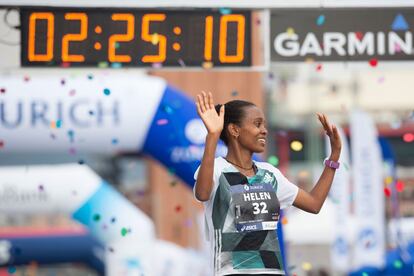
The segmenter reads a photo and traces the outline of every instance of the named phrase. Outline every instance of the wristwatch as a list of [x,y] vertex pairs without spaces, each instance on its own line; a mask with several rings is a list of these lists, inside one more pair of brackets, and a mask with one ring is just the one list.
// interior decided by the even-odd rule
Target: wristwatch
[[330,168],[334,169],[338,169],[340,165],[340,163],[332,160],[326,159],[324,161],[324,165]]

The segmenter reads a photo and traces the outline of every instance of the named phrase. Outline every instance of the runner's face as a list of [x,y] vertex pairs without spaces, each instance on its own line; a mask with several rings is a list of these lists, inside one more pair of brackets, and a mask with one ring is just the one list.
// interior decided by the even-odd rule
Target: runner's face
[[266,121],[262,110],[255,106],[251,106],[244,109],[245,115],[241,125],[239,139],[239,143],[244,147],[252,152],[256,152],[259,153],[264,151],[265,149],[267,138],[266,140],[267,132],[266,125]]

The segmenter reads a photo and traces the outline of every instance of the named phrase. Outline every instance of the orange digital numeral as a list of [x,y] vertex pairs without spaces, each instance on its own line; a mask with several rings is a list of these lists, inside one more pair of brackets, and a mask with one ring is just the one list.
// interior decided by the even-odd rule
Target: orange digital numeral
[[[229,14],[231,15],[225,15],[221,17],[220,22],[219,48],[219,59],[221,63],[230,63],[241,62],[244,58],[244,48],[245,26],[245,17],[242,15]],[[237,49],[235,55],[227,55],[227,27],[229,22],[237,22]]]
[[[28,57],[29,61],[51,61],[53,58],[54,33],[54,15],[49,12],[35,12],[30,15],[29,22],[29,33],[28,38],[29,36],[28,47]],[[35,54],[36,28],[36,24],[37,20],[47,20],[47,31],[46,54]]]
[[66,13],[65,16],[65,20],[79,20],[80,22],[80,33],[76,34],[67,34],[63,36],[62,41],[62,55],[61,57],[63,62],[83,62],[86,58],[82,55],[70,55],[69,52],[69,43],[72,41],[81,41],[86,39],[87,37],[87,32],[88,18],[86,14],[84,13]]
[[211,61],[212,57],[212,50],[213,30],[213,16],[207,16],[205,22],[205,41],[204,56],[205,60],[210,61]]
[[156,41],[158,45],[158,55],[146,55],[141,58],[142,62],[150,63],[157,63],[164,62],[166,59],[167,40],[164,35],[156,34],[150,34],[149,31],[150,21],[164,21],[166,17],[165,14],[144,14],[142,21],[142,26],[141,37],[144,41],[148,42],[152,42]]
[[116,13],[112,15],[112,20],[117,21],[127,21],[127,32],[124,34],[115,34],[111,35],[109,39],[108,52],[108,60],[111,62],[131,62],[131,55],[116,55],[117,42],[128,42],[134,39],[134,25],[135,19],[133,15],[128,13]]

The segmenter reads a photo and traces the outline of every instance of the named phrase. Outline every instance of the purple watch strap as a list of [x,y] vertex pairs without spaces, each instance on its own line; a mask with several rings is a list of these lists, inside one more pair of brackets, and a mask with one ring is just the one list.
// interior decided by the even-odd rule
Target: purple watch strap
[[340,165],[340,163],[338,162],[333,161],[328,159],[327,158],[324,162],[324,164],[328,167],[335,169],[338,169]]

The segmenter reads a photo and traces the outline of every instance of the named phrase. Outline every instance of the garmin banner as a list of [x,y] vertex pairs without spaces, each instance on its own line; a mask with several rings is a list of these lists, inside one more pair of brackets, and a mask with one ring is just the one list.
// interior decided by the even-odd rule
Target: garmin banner
[[365,8],[361,9],[283,9],[272,11],[271,20],[271,62],[292,61],[303,61],[310,58],[320,61],[366,61],[374,58],[381,60],[413,60],[413,44],[414,8],[409,8]]
[[380,145],[378,141],[378,134],[374,123],[371,117],[363,111],[356,110],[351,113],[350,119],[351,141],[351,149],[353,165],[352,169],[354,182],[354,207],[357,224],[355,225],[357,235],[354,248],[353,261],[353,268],[358,269],[365,267],[383,268],[385,264],[385,218],[383,184],[383,180],[382,161]]

